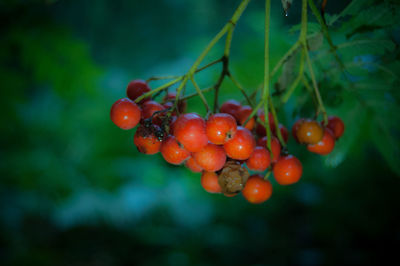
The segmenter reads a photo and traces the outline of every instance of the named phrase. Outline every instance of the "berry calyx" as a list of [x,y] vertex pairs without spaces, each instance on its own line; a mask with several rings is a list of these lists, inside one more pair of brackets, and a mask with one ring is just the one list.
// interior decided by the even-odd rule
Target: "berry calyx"
[[192,113],[188,113],[180,116],[178,118],[174,123],[173,129],[173,133],[176,138],[185,148],[187,150],[191,152],[196,152],[200,151],[203,147],[207,145],[208,139],[206,133],[206,124],[203,118],[201,118],[198,114]]
[[302,165],[300,161],[295,157],[292,155],[287,155],[289,156],[280,157],[280,158],[275,164],[273,168],[273,173],[276,181],[281,185],[289,185],[298,182],[302,174]]
[[201,184],[202,186],[207,192],[212,193],[219,193],[221,192],[221,188],[218,182],[218,177],[216,173],[212,172],[203,171],[201,178]]
[[208,143],[201,151],[193,153],[193,157],[199,166],[203,168],[205,170],[209,172],[214,172],[220,170],[224,165],[226,161],[226,155],[224,149],[220,146],[210,143]]
[[198,164],[193,157],[191,157],[185,162],[185,166],[193,172],[197,173],[198,172],[202,172],[203,170],[204,169],[200,166]]
[[270,198],[272,194],[272,185],[270,181],[268,180],[264,180],[262,176],[258,175],[253,175],[251,176],[250,176],[246,183],[244,188],[242,191],[242,193],[245,199],[249,202],[255,204],[259,204],[264,202]]
[[154,132],[158,131],[161,129],[157,126],[155,125],[154,124],[152,128],[147,128],[143,126],[139,126],[134,136],[134,143],[136,146],[139,152],[146,154],[155,154],[159,152],[161,146],[161,142]]
[[[128,84],[126,92],[129,99],[130,99],[133,101],[134,101],[139,97],[144,94],[150,91],[151,90],[147,83],[143,80],[133,80]],[[141,104],[150,99],[151,98],[145,98],[140,101],[139,104]]]
[[182,163],[187,159],[190,157],[190,152],[185,149],[179,145],[179,144],[174,136],[170,135],[162,142],[160,149],[160,151],[164,159],[168,162],[175,165],[178,165]]
[[315,144],[319,142],[322,139],[323,135],[323,129],[319,123],[313,120],[306,120],[298,127],[296,135],[299,142],[305,144]]
[[227,155],[228,156],[233,159],[241,160],[245,160],[249,158],[253,151],[256,145],[255,140],[253,136],[249,130],[243,127],[239,126],[238,125],[237,130],[235,136],[224,144],[224,148]]
[[137,104],[127,98],[124,98],[117,101],[112,105],[110,113],[110,118],[114,124],[122,129],[127,130],[134,128],[138,124],[140,120],[141,115],[141,111],[140,107],[136,105]]
[[311,152],[322,155],[326,155],[332,152],[334,148],[335,144],[335,139],[334,135],[330,129],[328,128],[326,128],[322,140],[317,143],[318,144],[309,145],[308,144],[307,149]]
[[265,147],[257,146],[254,150],[250,157],[247,159],[246,164],[250,170],[257,171],[265,171],[269,166],[271,162],[270,154],[268,150]]
[[225,113],[216,113],[218,114],[211,115],[207,121],[206,126],[206,133],[208,138],[210,142],[220,145],[233,138],[236,133],[237,127],[236,120],[232,115]]
[[335,138],[337,139],[341,137],[343,135],[345,127],[344,122],[339,117],[335,116],[330,116],[328,119],[328,123],[327,128],[328,128],[333,131],[331,132],[333,133]]
[[238,101],[234,100],[231,99],[223,103],[220,108],[220,112],[223,113],[227,113],[231,115],[236,119],[237,119],[237,114],[240,108],[241,108],[241,104]]
[[253,116],[244,126],[244,124],[252,112],[253,110],[251,107],[246,105],[247,106],[243,106],[238,110],[237,115],[237,119],[240,125],[246,128],[251,131],[254,128],[255,124],[255,119]]

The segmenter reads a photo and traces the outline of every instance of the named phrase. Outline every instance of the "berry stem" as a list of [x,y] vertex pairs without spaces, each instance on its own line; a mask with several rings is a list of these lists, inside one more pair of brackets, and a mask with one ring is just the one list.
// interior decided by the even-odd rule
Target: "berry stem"
[[265,174],[263,179],[266,181],[266,179],[267,181],[271,173],[270,169],[269,172],[268,170],[266,174]]
[[302,77],[302,82],[303,84],[306,88],[310,94],[312,98],[316,111],[316,113],[315,117],[318,117],[320,110],[319,105],[316,98],[315,93],[314,95],[313,90],[312,88],[308,82],[305,76]]
[[135,103],[139,103],[142,99],[152,96],[154,94],[166,89],[171,86],[177,83],[183,79],[183,76],[180,77],[175,79],[152,90],[142,95],[135,100]]
[[272,99],[272,97],[269,97],[269,103],[271,112],[274,120],[275,126],[276,134],[280,142],[283,147],[286,147],[286,143],[283,138],[281,132],[280,128],[279,127],[279,123],[276,112]]
[[191,81],[195,88],[205,107],[208,114],[210,111],[210,109],[206,99],[203,94],[199,86],[195,80],[193,76],[191,77]]
[[306,59],[308,67],[313,85],[315,93],[319,106],[320,109],[323,115],[324,123],[325,127],[328,123],[328,117],[320,94],[318,86],[312,66],[308,51],[307,47],[305,46],[303,46],[305,55],[306,55]]
[[[252,111],[243,124],[244,125],[246,125],[250,120],[250,119],[254,117],[258,110],[262,107],[263,103],[263,101],[260,101]],[[264,124],[264,121],[261,123]]]
[[271,0],[265,0],[265,33],[264,56],[264,77],[263,90],[263,94],[262,98],[264,103],[264,110],[265,124],[267,136],[267,147],[270,152],[271,150],[271,131],[269,123],[268,106],[268,99],[270,95],[270,82],[269,59],[269,43],[270,21],[270,16]]
[[246,99],[246,100],[251,107],[254,108],[254,106],[251,100],[245,91],[243,87],[230,72],[228,72],[228,76],[234,84],[241,92]]
[[180,77],[180,76],[173,75],[169,75],[167,76],[153,76],[147,79],[146,82],[146,83],[150,83],[152,81],[162,80],[169,79],[176,79]]

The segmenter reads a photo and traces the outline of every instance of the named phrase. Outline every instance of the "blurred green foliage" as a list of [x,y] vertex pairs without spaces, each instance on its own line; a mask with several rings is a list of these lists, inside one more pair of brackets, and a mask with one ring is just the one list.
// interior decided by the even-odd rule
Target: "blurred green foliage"
[[[309,44],[322,95],[329,113],[338,115],[344,119],[347,130],[330,156],[322,157],[310,153],[290,140],[289,149],[300,158],[304,167],[304,175],[298,184],[286,188],[275,184],[272,198],[263,205],[250,205],[240,196],[229,198],[208,194],[200,187],[199,176],[183,168],[169,165],[158,155],[149,157],[138,153],[133,145],[133,131],[120,131],[108,120],[111,103],[124,96],[128,80],[166,74],[183,74],[210,39],[228,19],[239,1],[218,0],[186,1],[181,0],[123,1],[92,0],[74,1],[9,0],[0,2],[0,101],[2,113],[0,117],[0,265],[203,265],[226,264],[250,265],[379,264],[383,257],[394,257],[389,248],[398,248],[400,239],[398,193],[400,169],[399,138],[400,131],[399,88],[400,65],[399,50],[399,7],[397,1],[354,0],[347,6],[348,1],[328,1],[326,19],[339,55],[347,69],[341,71],[327,43],[321,37],[319,26],[312,18],[309,23],[309,34],[316,34]],[[253,1],[239,22],[233,39],[231,68],[238,80],[251,92],[261,84],[263,72],[263,1]],[[271,40],[271,66],[275,64],[297,38],[300,1],[294,1],[287,19],[283,15],[280,1],[273,1]],[[314,109],[312,99],[305,88],[299,87],[286,106],[279,110],[279,119],[289,127],[300,116],[312,117]],[[283,86],[296,73],[298,55],[285,64],[286,72],[272,80]],[[199,74],[197,80],[203,88],[212,84],[219,74],[219,67]],[[225,81],[221,90],[221,101],[231,98],[243,99],[231,82]],[[205,114],[201,102],[197,98],[189,100],[189,110]],[[218,57],[222,50],[222,43],[208,56],[210,60]],[[207,99],[212,100],[213,93],[207,93]]]

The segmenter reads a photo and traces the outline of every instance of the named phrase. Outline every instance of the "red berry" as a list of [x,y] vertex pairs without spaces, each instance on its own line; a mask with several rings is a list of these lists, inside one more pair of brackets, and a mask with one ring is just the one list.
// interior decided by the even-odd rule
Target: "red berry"
[[248,117],[249,117],[253,110],[251,107],[246,105],[247,106],[242,106],[237,112],[237,119],[239,123],[239,124],[248,129],[251,131],[254,128],[255,124],[255,118],[253,117],[244,125]]
[[197,163],[193,157],[191,157],[185,162],[185,166],[193,172],[202,172],[203,170],[203,168],[197,164]]
[[303,118],[301,118],[297,120],[293,125],[292,130],[292,134],[295,140],[299,143],[299,141],[297,137],[297,132],[300,126],[304,121],[305,123],[305,119]]
[[[261,137],[266,136],[266,129],[263,124],[257,123],[256,127],[256,131],[257,135]],[[269,113],[268,116],[270,128],[272,132],[275,132],[275,124],[272,113]],[[265,116],[263,111],[262,110],[258,110],[258,116],[260,120],[264,122],[265,120]]]
[[286,143],[288,142],[289,134],[287,128],[281,124],[279,124],[279,128],[283,139],[285,142]]
[[249,158],[253,151],[256,145],[255,140],[253,136],[249,130],[243,127],[239,126],[238,125],[237,130],[235,136],[224,144],[224,148],[227,155],[228,156],[233,159],[241,160],[245,160]]
[[237,113],[239,110],[241,106],[241,105],[238,101],[234,100],[228,100],[221,105],[220,110],[221,113],[227,113],[231,115],[236,119],[237,119]]
[[[140,152],[146,154],[155,154],[160,151],[161,142],[154,134],[150,128],[147,128],[143,126],[139,126],[134,136],[134,143],[139,151]],[[153,125],[153,130],[159,130],[159,126]]]
[[307,149],[311,152],[316,153],[322,155],[326,155],[330,153],[331,153],[334,148],[335,144],[335,139],[334,135],[330,129],[328,128],[326,128],[322,140],[320,141],[316,144],[311,145],[311,144],[307,146]]
[[199,166],[200,166],[205,170],[210,172],[214,172],[220,170],[224,165],[226,161],[226,155],[224,149],[220,146],[210,143],[209,142],[202,150],[198,152],[193,153],[193,157]]
[[207,145],[208,139],[206,133],[206,124],[203,118],[198,115],[194,113],[187,113],[179,116],[174,125],[173,131],[176,138],[188,151],[192,152],[196,152],[200,151],[203,147]]
[[322,139],[323,135],[323,130],[320,124],[317,122],[313,120],[305,120],[298,128],[296,135],[300,143],[307,144],[315,144],[319,142]]
[[[143,80],[132,80],[128,85],[127,90],[127,94],[128,98],[134,101],[139,97],[144,94],[150,91],[151,90],[147,83]],[[139,104],[141,104],[150,99],[151,98],[145,98],[140,101]]]
[[113,123],[122,129],[128,130],[133,128],[139,123],[141,114],[141,109],[132,101],[127,98],[124,98],[117,101],[112,105],[110,113],[110,116]]
[[265,147],[257,146],[254,150],[249,159],[247,159],[246,163],[249,169],[255,171],[262,171],[266,170],[269,166],[271,162],[270,154],[269,152]]
[[[165,109],[166,108],[157,102],[150,100],[151,101],[146,101],[146,102],[142,104],[142,119],[146,119],[151,117],[155,112],[160,111]],[[158,115],[155,115],[153,118],[154,121],[155,119]]]
[[[279,141],[276,137],[272,136],[271,141],[271,151],[273,156],[272,161],[272,163],[276,163],[279,158],[281,153],[281,146]],[[258,140],[258,146],[267,147],[267,138],[266,136]]]
[[201,184],[202,186],[207,192],[212,193],[219,193],[221,192],[221,188],[218,182],[218,177],[216,173],[212,172],[203,171],[201,178]]
[[190,152],[189,152],[185,149],[182,146],[181,148],[179,144],[176,140],[175,137],[170,135],[162,142],[160,149],[160,151],[164,159],[168,162],[172,164],[178,165],[180,164],[190,157]]
[[237,126],[235,118],[229,114],[225,113],[216,113],[218,114],[211,115],[208,120],[206,124],[206,130],[207,136],[210,142],[220,145],[233,138],[236,133]]
[[281,185],[289,185],[298,182],[302,174],[302,165],[300,161],[295,157],[291,155],[287,155],[289,156],[280,157],[280,158],[275,164],[273,168],[273,173],[276,181]]
[[333,133],[336,139],[340,138],[343,135],[345,127],[344,122],[339,117],[335,116],[332,116],[328,118],[328,123],[327,127],[332,130]]
[[255,204],[259,204],[264,202],[270,198],[272,194],[272,185],[270,181],[266,180],[264,180],[262,176],[258,175],[253,175],[251,176],[250,176],[246,183],[244,188],[242,191],[242,193],[245,199],[249,202]]

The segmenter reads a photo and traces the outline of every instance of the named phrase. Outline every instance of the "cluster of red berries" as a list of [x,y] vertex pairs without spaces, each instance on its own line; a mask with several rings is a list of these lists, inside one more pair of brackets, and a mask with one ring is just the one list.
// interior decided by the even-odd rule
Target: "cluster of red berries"
[[[186,108],[186,102],[180,101],[175,105],[176,93],[168,93],[160,103],[147,98],[143,99],[136,104],[135,100],[142,95],[150,91],[148,84],[140,80],[133,80],[127,87],[127,98],[120,99],[114,103],[111,109],[111,120],[119,127],[123,129],[131,129],[140,124],[134,136],[134,143],[139,151],[145,154],[154,154],[160,152],[166,161],[175,165],[185,164],[192,172],[202,172],[201,184],[205,190],[211,193],[222,193],[227,196],[235,196],[241,191],[246,200],[252,203],[261,203],[267,200],[272,194],[272,185],[259,174],[250,175],[247,169],[258,172],[262,172],[271,167],[277,184],[286,185],[296,183],[302,175],[302,164],[296,157],[281,151],[281,144],[276,136],[272,136],[271,143],[271,153],[266,147],[267,140],[265,127],[254,117],[248,119],[253,110],[250,106],[243,106],[235,100],[226,101],[220,108],[220,113],[215,113],[204,119],[196,113],[184,113]],[[338,117],[329,118],[329,125],[325,128],[315,121],[302,119],[295,123],[292,130],[294,138],[299,142],[307,145],[308,150],[321,154],[326,154],[333,150],[335,139],[343,134],[344,124]],[[283,125],[278,124],[283,140],[287,142],[289,136],[288,131]],[[276,128],[272,115],[269,114],[270,127],[274,133]],[[257,115],[263,122],[265,114],[260,110]]]

